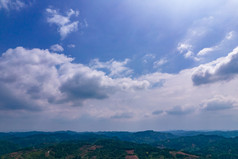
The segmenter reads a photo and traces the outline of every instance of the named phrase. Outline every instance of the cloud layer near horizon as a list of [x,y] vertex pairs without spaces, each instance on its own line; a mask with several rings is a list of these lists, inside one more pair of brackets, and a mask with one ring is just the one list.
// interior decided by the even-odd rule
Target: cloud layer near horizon
[[[230,79],[235,78],[236,71],[228,72],[224,70],[225,74],[219,74],[224,71],[216,71],[229,67],[236,68],[236,63],[231,61],[236,61],[237,49],[227,55],[226,57],[220,58],[213,62],[190,69],[184,70],[177,74],[170,74],[157,72],[149,74],[143,75],[135,79],[128,77],[128,73],[133,71],[124,65],[128,64],[128,59],[121,62],[111,60],[107,62],[93,61],[88,66],[73,62],[73,58],[68,57],[63,54],[54,53],[47,50],[37,49],[26,49],[22,47],[18,47],[14,49],[8,49],[0,58],[0,86],[1,90],[0,97],[0,111],[6,111],[10,110],[10,112],[19,111],[46,112],[55,115],[59,113],[67,118],[78,118],[84,115],[94,118],[116,120],[129,120],[133,121],[150,118],[154,119],[158,118],[177,116],[187,116],[201,112],[212,112],[222,110],[235,110],[238,102],[235,100],[233,95],[235,90],[232,87],[236,81]],[[194,80],[194,76],[202,76],[199,78],[207,78],[201,75],[201,69],[208,67],[213,70],[217,70],[210,74],[207,83],[215,83],[206,87],[200,87],[204,82]],[[209,80],[214,76],[218,79],[221,75],[221,80],[231,80],[227,84],[221,86],[217,80]],[[107,73],[96,69],[108,68]],[[221,92],[225,88],[230,88],[232,89]],[[204,72],[208,72],[205,68]]]

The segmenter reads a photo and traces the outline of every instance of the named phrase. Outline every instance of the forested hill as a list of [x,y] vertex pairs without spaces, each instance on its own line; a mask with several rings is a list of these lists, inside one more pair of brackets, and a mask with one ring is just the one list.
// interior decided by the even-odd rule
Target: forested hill
[[18,132],[0,133],[0,154],[1,158],[81,158],[102,158],[106,159],[115,154],[117,155],[112,158],[140,158],[144,159],[162,158],[186,158],[191,159],[195,158],[232,159],[238,159],[238,142],[237,131],[228,132],[216,131],[205,132],[193,131],[182,131],[160,132],[153,131],[133,132],[84,132],[62,131],[57,132]]

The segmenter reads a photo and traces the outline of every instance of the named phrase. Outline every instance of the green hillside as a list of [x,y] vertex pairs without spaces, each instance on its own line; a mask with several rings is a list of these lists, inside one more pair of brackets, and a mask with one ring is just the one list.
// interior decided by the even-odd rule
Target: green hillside
[[237,159],[238,157],[238,138],[225,138],[221,136],[211,135],[200,135],[196,136],[189,136],[166,140],[158,143],[159,146],[167,148],[175,149],[179,151],[184,151],[186,152],[204,156],[207,158],[220,159]]
[[94,142],[74,141],[63,142],[42,148],[35,149],[33,148],[20,150],[20,151],[10,153],[2,156],[1,159],[16,159],[14,158],[23,159],[57,159],[98,159],[149,159],[189,159],[187,158],[194,159],[199,157],[195,156],[165,149],[161,149],[148,145],[142,144],[138,144],[111,139],[103,139]]
[[[236,131],[230,132],[219,132],[215,131],[211,132],[203,132],[205,135],[196,135],[201,132],[192,131],[185,132],[187,131],[165,132],[146,131],[140,132],[83,132],[81,133],[69,131],[61,131],[57,132],[22,132],[0,133],[0,153],[1,159],[10,158],[16,158],[20,159],[31,158],[48,158],[52,159],[57,158],[93,158],[91,159],[100,158],[105,159],[109,158],[113,159],[115,158],[138,159],[136,158],[145,159],[179,159],[177,158],[192,159],[198,158],[203,159],[207,158],[212,159],[238,159],[238,137],[228,137],[235,135]],[[207,135],[205,134],[220,134],[218,135]]]

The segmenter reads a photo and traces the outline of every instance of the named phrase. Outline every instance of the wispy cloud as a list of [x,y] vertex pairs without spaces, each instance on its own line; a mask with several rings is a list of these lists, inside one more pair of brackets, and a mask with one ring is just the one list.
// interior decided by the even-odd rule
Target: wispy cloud
[[66,46],[70,48],[75,48],[76,47],[75,44],[70,44]]
[[163,59],[160,59],[154,62],[153,64],[153,68],[158,68],[163,65],[167,63],[169,61],[165,58],[161,58]]
[[[218,54],[219,51],[225,52],[228,49],[226,48],[230,48],[233,41],[236,41],[237,36],[235,31],[229,31],[231,32],[227,32],[223,39],[217,44],[213,46],[204,48],[200,50],[197,54],[197,57],[200,59],[204,59],[204,57],[208,57],[208,55],[213,56],[215,56],[210,54],[214,53]],[[215,55],[218,56],[220,55]]]
[[73,16],[78,17],[79,15],[79,11],[74,11],[76,10],[71,9],[64,15],[60,14],[57,10],[49,8],[47,8],[46,11],[48,13],[47,20],[48,23],[57,25],[58,27],[58,32],[60,33],[61,39],[63,39],[67,37],[71,32],[74,32],[78,30],[79,21],[78,20],[74,21],[71,20],[72,15]]
[[177,47],[177,49],[181,55],[182,53],[184,57],[188,59],[192,59],[196,61],[200,60],[196,57],[195,56],[194,52],[193,51],[193,46],[191,44],[187,43],[179,43]]
[[152,61],[156,58],[156,55],[149,53],[150,54],[145,54],[142,58],[142,62],[146,64],[147,63],[151,62]]
[[64,51],[64,49],[61,45],[57,44],[55,44],[51,46],[50,49],[51,50],[56,52],[60,52]]
[[199,51],[197,55],[199,56],[203,56],[209,53],[210,52],[214,51],[215,49],[215,47],[210,47],[212,48],[203,48],[203,49]]
[[130,75],[130,74],[134,71],[129,68],[127,67],[126,66],[130,60],[128,59],[123,60],[125,61],[116,61],[112,59],[112,60],[106,62],[102,62],[98,60],[100,59],[95,59],[90,62],[90,67],[91,67],[95,69],[106,69],[110,71],[109,76],[114,77],[122,77]]
[[0,0],[0,9],[11,10],[19,10],[27,6],[28,5],[24,2],[20,0]]

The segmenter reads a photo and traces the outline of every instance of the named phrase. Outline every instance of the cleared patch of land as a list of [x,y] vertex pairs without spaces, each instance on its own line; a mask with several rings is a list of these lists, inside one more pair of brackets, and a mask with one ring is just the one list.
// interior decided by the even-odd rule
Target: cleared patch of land
[[134,150],[126,150],[127,155],[126,155],[125,159],[140,159],[134,154]]
[[179,151],[170,151],[170,154],[174,156],[175,157],[179,156],[183,156],[187,158],[184,159],[197,159],[200,157],[198,156],[189,154]]

